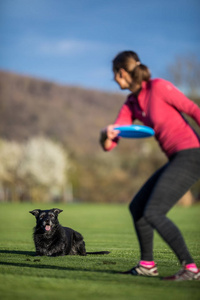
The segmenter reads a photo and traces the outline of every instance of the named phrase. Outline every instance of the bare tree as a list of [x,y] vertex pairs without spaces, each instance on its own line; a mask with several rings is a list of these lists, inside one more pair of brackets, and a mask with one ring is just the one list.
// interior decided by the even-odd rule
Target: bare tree
[[200,62],[196,55],[188,55],[186,56],[178,56],[176,57],[174,62],[168,67],[168,73],[170,77],[171,81],[173,81],[175,85],[182,88],[192,97],[196,97],[200,95]]
[[68,175],[71,164],[65,149],[60,145],[47,138],[38,136],[30,139],[25,143],[23,145],[16,142],[0,140],[0,201],[23,200],[41,201],[60,200],[67,201],[72,199],[71,185],[69,181]]

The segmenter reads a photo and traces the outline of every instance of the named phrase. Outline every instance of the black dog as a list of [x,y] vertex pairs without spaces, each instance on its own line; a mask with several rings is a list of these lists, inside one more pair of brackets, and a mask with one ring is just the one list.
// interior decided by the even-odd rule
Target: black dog
[[78,255],[84,256],[88,254],[108,254],[108,251],[94,252],[86,252],[85,243],[81,234],[70,228],[61,226],[58,220],[58,214],[62,212],[62,210],[55,208],[48,210],[44,210],[36,209],[29,212],[36,217],[36,227],[34,228],[34,232],[33,236],[36,250],[36,255],[41,256],[45,255],[48,256]]

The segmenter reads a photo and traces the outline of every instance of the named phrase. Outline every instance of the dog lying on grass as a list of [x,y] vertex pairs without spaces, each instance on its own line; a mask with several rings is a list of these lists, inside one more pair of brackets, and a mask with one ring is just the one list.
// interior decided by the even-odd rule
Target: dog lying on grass
[[57,208],[55,208],[48,210],[44,210],[36,209],[29,212],[34,215],[36,219],[36,227],[34,228],[34,232],[33,236],[36,250],[36,256],[52,256],[75,255],[80,255],[85,256],[88,254],[107,254],[111,253],[107,251],[95,252],[86,252],[85,243],[82,235],[78,232],[70,228],[61,226],[58,220],[58,214],[63,211]]

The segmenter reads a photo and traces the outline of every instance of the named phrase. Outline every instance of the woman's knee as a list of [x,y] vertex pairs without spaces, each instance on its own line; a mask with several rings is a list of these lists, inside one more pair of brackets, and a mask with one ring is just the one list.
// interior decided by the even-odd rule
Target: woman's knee
[[157,222],[161,220],[165,215],[160,211],[155,209],[153,210],[154,209],[149,209],[147,208],[144,212],[144,219],[150,224],[154,226],[156,226]]
[[144,212],[144,217],[147,222],[151,224],[154,222],[155,217],[155,213],[151,211],[147,210]]

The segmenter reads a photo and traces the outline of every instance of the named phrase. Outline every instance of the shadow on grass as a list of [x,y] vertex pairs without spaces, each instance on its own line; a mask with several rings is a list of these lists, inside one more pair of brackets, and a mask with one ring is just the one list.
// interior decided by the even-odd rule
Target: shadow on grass
[[[40,256],[36,256],[34,251],[28,251],[8,250],[0,250],[0,254],[7,254],[22,255],[31,256],[31,258],[26,257],[25,261],[27,261],[27,263],[23,263],[7,262],[3,261],[5,262],[0,261],[0,265],[10,266],[26,268],[48,269],[56,270],[73,271],[95,272],[97,272],[114,274],[118,274],[120,273],[116,271],[100,270],[96,270],[76,268],[68,267],[54,266],[50,265],[40,264]],[[117,264],[114,262],[110,261],[104,261],[101,263],[106,264]]]
[[[75,271],[92,272],[105,273],[114,274],[118,274],[120,273],[116,271],[100,270],[94,270],[83,268],[85,269],[78,268],[66,267],[56,266],[40,264],[20,263],[4,262],[0,262],[0,265],[11,266],[23,268],[29,268],[46,269],[54,270],[65,271]],[[35,262],[38,262],[38,260],[35,260]]]
[[7,254],[13,254],[22,255],[35,256],[35,252],[31,251],[25,251],[11,250],[0,250],[0,253]]
[[[105,273],[114,275],[115,274],[122,275],[121,271],[111,270],[98,270],[86,268],[82,268],[76,267],[78,268],[68,267],[64,267],[60,266],[50,265],[41,264],[40,261],[40,256],[36,256],[34,251],[27,251],[7,250],[0,250],[0,253],[9,254],[15,254],[31,256],[33,258],[27,258],[24,260],[28,262],[26,263],[5,262],[0,261],[0,265],[23,268],[31,268],[47,270],[68,271],[82,272],[86,272]],[[117,263],[116,262],[109,260],[104,261],[103,259],[102,264],[107,265],[114,265]],[[130,275],[125,275],[123,274],[123,277],[129,276],[130,278]],[[158,276],[157,279],[161,279]]]

